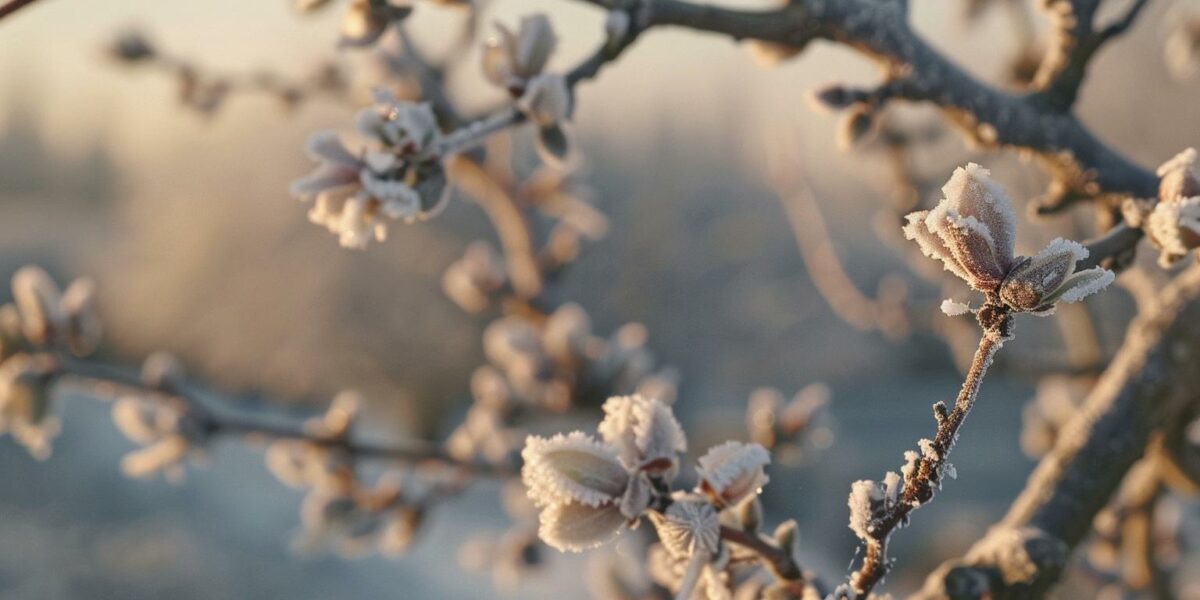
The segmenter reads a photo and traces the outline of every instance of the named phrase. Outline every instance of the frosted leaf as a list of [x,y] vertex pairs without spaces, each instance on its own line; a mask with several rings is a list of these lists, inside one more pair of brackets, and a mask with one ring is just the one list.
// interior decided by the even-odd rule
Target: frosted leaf
[[596,547],[612,539],[626,524],[626,518],[615,504],[592,506],[576,503],[559,503],[550,505],[543,510],[539,518],[538,536],[550,546],[561,551],[579,552]]
[[759,444],[730,441],[711,448],[699,459],[697,471],[700,478],[699,489],[718,504],[718,508],[735,505],[755,494],[770,481],[763,468],[770,462],[770,456],[766,449]]
[[965,303],[950,299],[944,299],[940,306],[941,311],[948,316],[958,316],[966,314],[970,312],[970,307]]
[[1077,302],[1090,295],[1101,291],[1114,281],[1116,275],[1111,271],[1098,267],[1079,272],[1074,274],[1065,281],[1056,294],[1058,300],[1069,303]]
[[720,535],[720,524],[718,515],[710,503],[698,496],[680,496],[662,513],[650,513],[660,539],[668,553],[675,557],[687,557],[698,551],[713,556],[718,550]]
[[633,395],[609,398],[603,406],[605,417],[599,425],[598,430],[602,438],[616,447],[622,462],[630,469],[644,469],[653,473],[671,472],[677,464],[678,454],[686,451],[686,439],[682,428],[674,416],[669,406],[659,400]]
[[990,171],[974,163],[970,163],[965,167],[957,168],[942,190],[945,196],[943,202],[951,207],[958,215],[976,218],[989,233],[997,255],[1002,261],[1001,268],[1009,268],[1004,262],[1013,256],[1016,233],[1016,216],[1007,195],[1001,186],[990,178]]
[[927,222],[929,211],[917,211],[906,216],[907,222],[903,229],[906,239],[915,241],[924,255],[942,262],[945,269],[962,279],[967,280],[969,276],[942,239],[928,227]]
[[648,507],[652,499],[652,486],[646,473],[640,472],[630,477],[628,486],[621,499],[620,510],[625,517],[631,520],[637,519]]
[[1079,243],[1061,238],[1056,238],[1037,254],[1014,268],[1005,281],[1000,291],[1001,299],[1014,311],[1042,311],[1054,302],[1055,294],[1074,271],[1076,262],[1088,257],[1088,250]]
[[577,431],[566,435],[560,434],[548,439],[530,435],[522,452],[523,461],[522,479],[532,500],[542,506],[554,503],[578,503],[593,507],[614,503],[625,490],[629,477],[611,445],[602,443],[583,433]]

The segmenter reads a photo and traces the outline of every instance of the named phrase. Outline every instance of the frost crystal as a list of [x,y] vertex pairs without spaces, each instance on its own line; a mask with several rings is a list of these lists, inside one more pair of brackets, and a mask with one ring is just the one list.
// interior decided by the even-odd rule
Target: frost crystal
[[849,519],[849,527],[859,539],[866,541],[872,538],[874,517],[878,509],[882,507],[882,501],[888,496],[888,491],[877,482],[869,480],[858,480],[852,484],[848,502],[850,514]]
[[758,493],[761,488],[769,482],[769,478],[764,472],[764,468],[770,461],[770,454],[759,444],[747,444],[735,441],[729,441],[711,448],[699,459],[697,472],[700,477],[699,488],[721,508],[734,505]]
[[970,312],[970,307],[965,303],[949,299],[944,299],[940,306],[941,311],[948,316],[959,316]]

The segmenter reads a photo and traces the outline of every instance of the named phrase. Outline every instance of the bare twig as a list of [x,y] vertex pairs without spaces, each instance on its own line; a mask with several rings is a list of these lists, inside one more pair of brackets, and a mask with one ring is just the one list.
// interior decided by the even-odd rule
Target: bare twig
[[957,438],[958,432],[974,404],[982,381],[995,355],[1006,339],[1006,330],[1011,327],[1011,315],[999,315],[997,322],[986,324],[978,347],[953,408],[948,410],[943,402],[933,406],[938,428],[934,439],[922,452],[911,471],[906,477],[898,501],[890,503],[882,514],[872,519],[870,526],[870,538],[864,541],[863,561],[860,567],[850,574],[848,582],[856,597],[866,599],[874,587],[886,574],[890,567],[887,552],[888,540],[894,531],[906,523],[911,512],[931,500],[940,484],[943,473],[949,463],[948,456]]
[[513,474],[507,466],[478,463],[465,463],[450,456],[435,444],[423,441],[405,441],[385,445],[347,438],[329,438],[312,435],[301,426],[279,424],[232,414],[227,410],[218,410],[208,405],[197,391],[183,386],[149,387],[138,374],[99,362],[57,354],[53,356],[59,375],[109,388],[109,393],[122,391],[142,395],[156,396],[187,409],[200,420],[208,435],[236,435],[270,439],[288,439],[301,440],[318,446],[335,448],[360,458],[406,463],[436,463],[471,475],[488,476],[505,476]]

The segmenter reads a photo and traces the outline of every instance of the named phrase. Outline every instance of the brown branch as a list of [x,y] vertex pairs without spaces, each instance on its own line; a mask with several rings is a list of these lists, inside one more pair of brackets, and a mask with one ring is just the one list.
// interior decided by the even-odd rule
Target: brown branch
[[1196,401],[1195,391],[1200,385],[1200,370],[1194,367],[1200,347],[1200,266],[1192,266],[1162,291],[1157,307],[1134,320],[1122,347],[1089,396],[1082,410],[1069,422],[1052,451],[1043,458],[1007,515],[962,557],[945,563],[928,578],[922,597],[936,598],[1035,597],[1044,593],[1058,579],[1070,553],[1086,536],[1096,515],[1120,485],[1129,469],[1142,457],[1153,433],[1175,420]]
[[938,426],[935,437],[912,466],[915,467],[906,477],[897,501],[889,503],[881,514],[873,517],[869,529],[870,537],[864,540],[863,561],[859,568],[850,574],[848,582],[856,598],[865,599],[888,571],[890,567],[887,551],[888,540],[895,530],[907,523],[910,513],[931,500],[940,484],[943,473],[949,463],[948,457],[961,427],[975,402],[984,376],[995,355],[1006,339],[1004,331],[1011,327],[1011,316],[1004,314],[993,324],[985,325],[978,347],[953,408],[949,410],[940,402],[933,407]]
[[[1070,181],[1071,186],[1088,193],[1124,193],[1142,197],[1154,195],[1158,181],[1152,171],[1138,166],[1096,138],[1071,112],[1052,109],[1035,94],[1004,92],[975,79],[927,43],[911,29],[901,4],[871,0],[794,0],[782,8],[762,11],[736,10],[674,0],[641,0],[635,19],[639,27],[678,26],[727,35],[736,39],[756,39],[800,47],[817,38],[846,44],[877,60],[887,69],[888,79],[905,81],[897,96],[908,100],[929,102],[942,108],[974,140],[1033,151],[1056,177]],[[606,8],[616,3],[610,0],[582,0]]]
[[405,463],[436,463],[474,476],[507,476],[513,474],[507,466],[462,462],[450,456],[436,444],[424,441],[411,440],[384,445],[348,438],[329,438],[311,435],[302,425],[286,425],[248,417],[213,408],[203,398],[204,394],[189,386],[152,387],[146,384],[138,374],[104,363],[56,354],[51,356],[55,362],[58,375],[110,388],[108,395],[115,391],[159,397],[189,411],[199,419],[205,432],[211,436],[233,435],[272,439],[288,439],[299,440],[323,447],[335,448],[360,458]]
[[4,5],[0,5],[0,20],[14,13],[23,8],[35,3],[38,0],[11,0]]

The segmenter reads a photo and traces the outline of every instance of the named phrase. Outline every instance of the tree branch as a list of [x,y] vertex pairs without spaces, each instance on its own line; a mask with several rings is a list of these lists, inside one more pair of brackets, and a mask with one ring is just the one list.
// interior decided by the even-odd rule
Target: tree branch
[[4,5],[0,5],[0,20],[12,14],[25,7],[33,4],[36,0],[11,0]]
[[1152,433],[1170,423],[1196,401],[1195,391],[1200,385],[1200,370],[1194,367],[1200,347],[1200,266],[1192,266],[1162,291],[1159,306],[1135,319],[1119,352],[1089,396],[1082,410],[1069,422],[1052,451],[1041,461],[1007,515],[962,557],[945,563],[928,578],[922,596],[932,598],[1030,597],[1045,592],[1059,577],[1070,553],[1091,529],[1094,517],[1120,485],[1127,471],[1144,453]]

